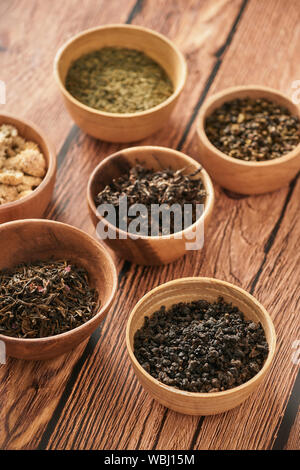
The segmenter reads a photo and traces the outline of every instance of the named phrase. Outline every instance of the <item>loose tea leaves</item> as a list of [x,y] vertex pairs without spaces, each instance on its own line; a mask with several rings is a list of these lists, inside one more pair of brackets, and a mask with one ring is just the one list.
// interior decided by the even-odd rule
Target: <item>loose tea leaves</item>
[[157,63],[141,51],[132,49],[113,47],[106,47],[82,56],[73,63],[68,71],[65,84],[66,88],[77,100],[90,107],[110,113],[135,113],[144,111],[157,105],[166,100],[174,91],[172,83],[163,68]]
[[0,334],[13,337],[24,338],[42,338],[63,333],[77,327],[91,319],[95,314],[99,306],[98,295],[95,289],[89,287],[88,275],[86,271],[66,261],[50,261],[18,266],[12,270],[0,271]]
[[[176,214],[170,214],[169,224],[164,225],[162,217],[162,213],[160,213],[157,221],[158,229],[157,235],[169,235],[183,228],[186,228],[186,221],[189,220],[193,223],[197,220],[198,213],[197,206],[205,203],[206,195],[206,191],[201,178],[199,178],[200,168],[191,174],[186,174],[184,169],[176,170],[168,169],[156,171],[138,165],[130,169],[129,173],[123,176],[113,180],[111,184],[106,186],[97,196],[95,202],[97,206],[104,204],[110,204],[114,206],[117,213],[118,227],[120,227],[120,218],[124,223],[124,217],[120,216],[120,201],[122,201],[122,197],[127,196],[127,202],[128,208],[133,207],[137,204],[141,204],[147,208],[147,215],[148,219],[145,227],[141,226],[140,229],[141,234],[148,236],[153,235],[153,230],[154,226],[152,209],[154,205],[170,207],[174,204],[178,205],[179,223],[177,224]],[[125,223],[134,219],[134,216],[128,215],[127,211]]]
[[203,393],[224,391],[245,383],[258,373],[262,367],[268,354],[268,346],[262,326],[258,323],[246,320],[238,308],[227,303],[220,297],[217,302],[211,303],[204,300],[175,304],[168,310],[163,306],[149,318],[145,317],[144,324],[136,333],[134,339],[134,353],[138,361],[147,372],[163,383],[186,391]]
[[205,131],[208,138],[214,146],[229,156],[246,161],[260,161],[276,159],[286,154],[294,149],[300,143],[299,119],[297,116],[293,116],[288,109],[266,99],[255,99],[245,98],[243,99],[237,99],[225,103],[214,111],[211,115],[207,117],[205,124]]

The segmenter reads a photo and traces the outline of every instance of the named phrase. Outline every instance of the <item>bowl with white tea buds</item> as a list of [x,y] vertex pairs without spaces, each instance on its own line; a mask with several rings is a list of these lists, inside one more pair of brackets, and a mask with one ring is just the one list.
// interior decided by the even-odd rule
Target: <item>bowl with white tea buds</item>
[[276,345],[276,335],[273,323],[265,308],[251,295],[239,287],[224,281],[211,278],[192,277],[173,280],[161,285],[148,292],[136,305],[132,311],[128,320],[126,334],[127,350],[136,375],[141,384],[150,395],[163,405],[180,413],[194,415],[209,415],[221,413],[240,405],[254,392],[267,375],[274,357]]
[[236,193],[245,194],[259,194],[271,192],[287,185],[296,175],[300,169],[300,111],[298,106],[287,96],[279,91],[264,86],[240,86],[226,89],[208,98],[200,110],[197,125],[197,130],[199,149],[199,160],[216,182],[226,189]]
[[51,199],[54,188],[56,173],[56,156],[53,148],[48,139],[36,125],[28,121],[9,114],[0,114],[0,224],[11,220],[42,217]]
[[195,160],[180,152],[165,147],[141,146],[122,150],[104,159],[95,169],[89,179],[87,191],[88,206],[92,220],[96,228],[98,237],[121,257],[137,264],[150,265],[157,265],[170,263],[192,250],[202,249],[204,233],[208,226],[214,203],[214,189],[209,175]]

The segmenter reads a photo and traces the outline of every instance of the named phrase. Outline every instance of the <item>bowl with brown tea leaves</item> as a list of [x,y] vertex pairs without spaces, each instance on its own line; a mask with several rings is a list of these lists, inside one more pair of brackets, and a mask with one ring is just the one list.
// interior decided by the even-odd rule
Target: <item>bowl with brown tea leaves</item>
[[3,249],[0,264],[0,341],[5,344],[6,355],[22,359],[39,360],[48,359],[67,352],[89,337],[106,315],[113,299],[117,284],[117,277],[113,261],[103,246],[81,230],[63,223],[47,220],[31,219],[5,223],[0,226],[0,241]]

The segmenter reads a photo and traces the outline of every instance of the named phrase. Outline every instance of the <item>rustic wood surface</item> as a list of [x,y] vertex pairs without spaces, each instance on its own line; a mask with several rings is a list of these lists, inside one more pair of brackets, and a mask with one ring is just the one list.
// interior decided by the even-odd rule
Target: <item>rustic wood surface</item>
[[[84,343],[70,353],[47,362],[27,362],[9,359],[6,365],[0,366],[1,405],[0,410],[0,449],[299,449],[299,367],[292,362],[293,342],[300,337],[299,325],[300,229],[299,207],[300,179],[296,178],[288,187],[274,193],[261,196],[240,197],[216,187],[216,204],[213,220],[206,234],[205,248],[199,253],[192,252],[174,264],[163,267],[140,267],[118,259],[119,288],[111,310],[101,327]],[[71,121],[64,107],[52,75],[53,59],[58,48],[70,37],[81,30],[101,24],[127,22],[152,28],[164,34],[177,44],[187,58],[189,77],[175,113],[166,128],[140,143],[178,148],[196,159],[195,118],[205,97],[228,86],[243,84],[260,84],[277,88],[291,96],[293,81],[300,78],[300,6],[298,0],[76,0],[46,2],[41,0],[5,0],[0,3],[0,78],[7,84],[7,105],[1,105],[1,112],[11,112],[30,119],[38,124],[55,144],[58,154],[58,177],[53,201],[48,210],[48,217],[72,224],[94,234],[85,199],[87,181],[90,173],[101,159],[125,146],[103,143],[84,135]],[[222,415],[198,418],[181,415],[167,409],[152,400],[139,386],[126,353],[125,342],[125,327],[128,314],[141,296],[155,286],[172,279],[194,275],[212,276],[232,282],[254,294],[270,313],[274,321],[278,337],[277,353],[269,376],[256,393],[241,406]]]

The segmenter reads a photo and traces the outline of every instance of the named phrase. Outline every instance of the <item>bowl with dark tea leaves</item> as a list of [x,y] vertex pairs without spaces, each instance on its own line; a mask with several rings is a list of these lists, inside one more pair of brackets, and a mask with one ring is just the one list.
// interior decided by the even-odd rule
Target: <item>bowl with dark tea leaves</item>
[[89,337],[105,317],[112,302],[117,287],[117,278],[114,263],[105,248],[83,231],[66,224],[48,220],[30,219],[6,223],[0,226],[0,240],[2,248],[0,264],[0,340],[5,346],[7,356],[30,360],[42,360],[51,358],[67,352]]
[[103,140],[113,142],[130,142],[140,140],[154,133],[166,123],[172,112],[184,87],[187,71],[186,63],[182,54],[174,44],[164,36],[152,30],[139,26],[119,24],[102,26],[85,31],[72,38],[57,52],[54,69],[55,77],[69,113],[80,128],[86,133]]
[[242,289],[227,282],[211,278],[192,277],[174,280],[158,286],[141,298],[132,311],[128,320],[126,334],[126,343],[130,359],[137,377],[143,387],[152,397],[165,406],[180,413],[194,415],[209,415],[221,413],[238,406],[250,396],[265,379],[274,357],[276,344],[276,335],[273,323],[265,308],[251,295]]
[[267,87],[254,85],[234,87],[222,91],[207,99],[200,109],[197,126],[197,130],[199,149],[199,160],[215,181],[223,187],[235,193],[248,194],[258,194],[270,192],[285,186],[294,178],[300,169],[300,114],[299,107],[290,98],[279,91]]
[[165,147],[141,146],[122,150],[104,159],[95,169],[89,179],[87,193],[89,210],[99,238],[121,257],[138,264],[155,265],[170,263],[191,251],[201,249],[204,241],[204,233],[208,227],[214,205],[214,190],[209,175],[195,160],[180,152]]

